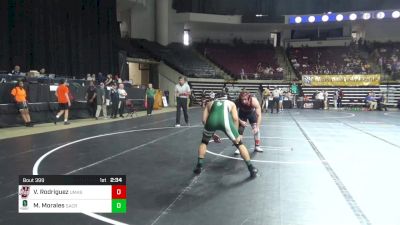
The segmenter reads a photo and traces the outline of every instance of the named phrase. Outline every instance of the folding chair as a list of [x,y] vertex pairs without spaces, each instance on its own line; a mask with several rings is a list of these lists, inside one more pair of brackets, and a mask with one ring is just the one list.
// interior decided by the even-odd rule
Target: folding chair
[[137,113],[135,109],[133,100],[131,99],[127,99],[125,102],[125,109],[127,112],[127,117],[129,116],[133,117],[135,115],[137,118]]

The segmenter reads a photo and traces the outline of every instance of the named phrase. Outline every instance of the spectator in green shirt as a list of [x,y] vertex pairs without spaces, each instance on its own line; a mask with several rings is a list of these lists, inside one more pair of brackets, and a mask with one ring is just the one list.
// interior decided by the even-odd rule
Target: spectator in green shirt
[[151,83],[149,83],[148,86],[147,90],[146,88],[146,93],[145,98],[147,102],[147,116],[153,115],[152,114],[152,113],[154,102],[154,97],[156,93],[156,90],[153,88]]

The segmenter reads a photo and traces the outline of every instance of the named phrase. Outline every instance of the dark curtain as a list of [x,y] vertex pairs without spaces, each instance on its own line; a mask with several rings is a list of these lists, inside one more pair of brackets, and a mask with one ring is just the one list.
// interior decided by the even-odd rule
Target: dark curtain
[[116,16],[116,0],[0,0],[0,70],[11,71],[15,65],[21,65],[21,71],[38,70],[43,67],[49,73],[71,77],[81,78],[85,73],[118,73],[118,50],[113,45],[119,38],[119,27]]

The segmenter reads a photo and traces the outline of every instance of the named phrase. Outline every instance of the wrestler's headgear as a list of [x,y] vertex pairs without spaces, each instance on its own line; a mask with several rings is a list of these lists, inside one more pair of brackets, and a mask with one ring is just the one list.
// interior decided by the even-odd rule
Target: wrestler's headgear
[[223,92],[219,92],[215,94],[215,99],[219,99],[224,100],[222,99],[227,99],[227,94]]
[[250,100],[251,96],[252,95],[248,92],[241,92],[239,96],[239,99],[245,99]]

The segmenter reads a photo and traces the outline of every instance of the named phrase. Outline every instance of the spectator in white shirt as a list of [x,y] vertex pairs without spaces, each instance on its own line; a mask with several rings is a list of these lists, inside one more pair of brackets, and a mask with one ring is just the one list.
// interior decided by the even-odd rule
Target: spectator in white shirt
[[119,84],[118,92],[119,98],[119,107],[118,105],[120,117],[124,117],[123,115],[125,107],[125,102],[127,95],[127,93],[124,88],[124,84]]

